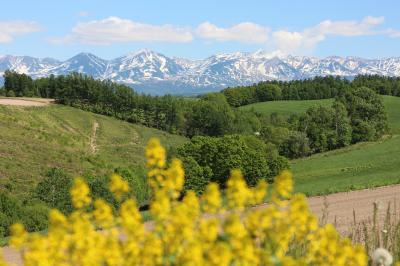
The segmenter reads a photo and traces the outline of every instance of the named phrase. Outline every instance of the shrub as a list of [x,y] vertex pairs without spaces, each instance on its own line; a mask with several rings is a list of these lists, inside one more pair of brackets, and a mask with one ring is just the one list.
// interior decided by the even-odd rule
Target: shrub
[[192,190],[197,194],[203,193],[207,185],[210,181],[212,176],[212,170],[208,166],[202,167],[191,157],[187,157],[182,159],[183,166],[185,170],[185,178],[184,191]]
[[64,213],[68,213],[72,211],[72,207],[70,199],[69,190],[72,185],[72,180],[62,169],[56,168],[51,168],[47,173],[45,178],[41,181],[37,185],[34,192],[36,197],[47,204],[50,208],[56,208]]
[[5,192],[0,192],[0,236],[8,236],[10,233],[9,229],[10,225],[17,222],[21,222],[26,228],[29,232],[34,231],[38,231],[43,230],[47,228],[47,223],[48,219],[47,215],[49,210],[45,205],[41,203],[37,203],[34,205],[25,205],[11,195]]
[[8,235],[9,233],[9,226],[15,222],[17,221],[15,220],[13,220],[7,215],[2,212],[0,212],[0,236],[3,237]]
[[[267,156],[264,143],[253,136],[251,137],[236,135],[229,135],[222,137],[205,137],[197,136],[192,138],[190,142],[183,145],[177,152],[178,158],[192,158],[202,168],[208,167],[211,171],[210,180],[224,186],[229,175],[230,169],[240,169],[245,173],[247,181],[249,185],[255,185],[258,179],[272,179],[270,172]],[[191,169],[188,169],[188,175],[192,175]],[[209,173],[207,168],[207,174]]]
[[43,204],[35,204],[37,205],[28,206],[24,207],[21,213],[21,220],[24,225],[29,232],[36,232],[41,231],[47,229],[48,225],[48,216],[49,208]]
[[291,131],[289,134],[288,138],[280,145],[279,150],[280,148],[280,153],[286,157],[292,159],[297,158],[304,157],[310,154],[311,151],[309,145],[309,139],[308,139],[306,134],[301,132],[295,131]]
[[[140,205],[147,201],[150,197],[150,190],[147,183],[145,179],[146,175],[139,170],[132,171],[132,170],[125,168],[118,168],[114,170],[115,174],[121,176],[129,185],[132,189],[129,194],[130,197],[134,197]],[[119,206],[119,202],[115,200],[112,194],[108,188],[111,181],[112,177],[106,176],[98,177],[94,177],[90,176],[85,178],[85,180],[88,184],[91,191],[94,199],[100,198],[104,200],[114,208],[112,209],[117,209]]]
[[15,97],[16,96],[14,91],[12,90],[8,90],[6,94],[7,97]]
[[[69,191],[72,185],[73,180],[64,170],[57,168],[51,168],[48,172],[43,180],[39,182],[34,191],[35,197],[44,202],[51,208],[55,208],[65,213],[69,213],[73,210]],[[123,168],[116,168],[115,172],[123,177],[133,189],[131,192],[130,196],[133,196],[141,203],[145,201],[150,197],[150,193],[147,182],[145,179],[145,175],[140,169],[133,171]],[[110,182],[110,176],[105,176],[95,177],[86,175],[85,180],[88,184],[92,192],[93,198],[102,198],[112,205],[114,209],[118,208],[118,203],[114,198],[108,189],[108,186]]]
[[[182,201],[178,200],[184,184],[184,173],[181,162],[175,158],[167,168],[165,160],[165,151],[156,140],[151,140],[146,150],[149,184],[153,190],[154,196],[150,209],[153,226],[144,226],[134,199],[122,199],[128,188],[127,182],[117,176],[111,180],[110,190],[121,204],[119,212],[115,218],[110,206],[103,200],[91,201],[89,186],[81,179],[76,179],[71,190],[72,202],[76,210],[68,217],[53,209],[50,214],[48,235],[28,235],[22,225],[16,223],[12,228],[13,234],[10,243],[22,252],[25,265],[335,265],[360,266],[367,265],[366,251],[360,246],[354,246],[349,239],[341,239],[332,225],[319,227],[315,216],[311,214],[303,195],[291,195],[293,185],[290,172],[284,172],[276,178],[271,192],[267,195],[267,185],[265,181],[260,181],[255,188],[248,188],[239,170],[233,170],[226,186],[226,205],[222,204],[221,192],[215,183],[209,184],[201,198],[197,198],[193,192],[187,192]],[[254,209],[246,207],[263,202],[268,197],[270,204],[263,208]]]

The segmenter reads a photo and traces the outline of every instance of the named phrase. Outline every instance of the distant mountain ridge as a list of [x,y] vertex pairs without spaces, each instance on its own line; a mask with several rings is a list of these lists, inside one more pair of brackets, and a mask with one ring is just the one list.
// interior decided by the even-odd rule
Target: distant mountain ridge
[[192,60],[180,58],[172,58],[147,49],[143,49],[111,60],[105,60],[89,53],[81,53],[65,61],[48,58],[43,59],[26,56],[0,56],[0,74],[8,69],[27,74],[35,78],[47,76],[51,74],[58,75],[64,75],[74,71],[90,75],[97,79],[109,79],[113,81],[127,84],[139,91],[155,94],[173,93],[178,94],[194,94],[211,91],[216,91],[229,86],[247,85],[265,80],[288,80],[310,78],[316,76],[334,75],[347,77],[351,77],[361,74],[374,74],[392,76],[400,76],[400,57],[394,57],[378,59],[365,59],[357,57],[342,57],[334,56],[323,58],[304,56],[273,56],[263,51],[259,51],[252,53],[243,53],[239,52],[214,55],[202,60]]

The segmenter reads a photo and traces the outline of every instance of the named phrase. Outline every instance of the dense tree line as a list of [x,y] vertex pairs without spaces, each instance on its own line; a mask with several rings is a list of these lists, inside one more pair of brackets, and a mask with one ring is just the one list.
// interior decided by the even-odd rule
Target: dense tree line
[[52,76],[33,80],[25,75],[9,71],[4,74],[5,81],[4,94],[14,96],[32,96],[48,98],[55,98],[58,103],[72,106],[97,113],[116,117],[116,118],[186,136],[202,135],[219,136],[230,133],[253,133],[259,126],[256,118],[251,114],[232,109],[223,95],[219,93],[207,95],[198,99],[192,98],[190,99],[168,95],[162,96],[153,96],[137,93],[131,88],[125,85],[107,81],[96,80],[91,77],[76,72],[65,76]]
[[296,80],[290,81],[264,81],[248,86],[242,86],[224,89],[222,92],[231,106],[236,107],[258,102],[282,100],[307,100],[333,98],[339,96],[351,88],[362,87],[369,87],[379,94],[386,95],[400,96],[400,78],[374,75],[358,75],[351,81],[345,78],[329,76],[325,77],[315,77],[311,79]]
[[284,100],[299,100],[341,97],[352,89],[367,85],[376,92],[382,94],[399,95],[400,79],[392,77],[372,76],[358,76],[352,81],[338,77],[316,77],[311,79],[288,81],[268,81],[244,87],[228,88],[219,93],[206,94],[197,99],[193,98],[190,99],[168,95],[164,96],[153,96],[137,93],[128,86],[108,81],[100,81],[79,73],[74,73],[64,76],[51,76],[34,80],[26,75],[10,71],[6,71],[4,75],[4,89],[3,94],[11,96],[33,96],[49,98],[55,98],[59,103],[69,105],[93,112],[116,117],[131,122],[191,137],[196,135],[219,136],[227,134],[248,134],[261,130],[260,120],[250,112],[243,112],[231,107],[235,107],[261,101]]
[[35,83],[31,77],[25,74],[18,74],[12,71],[7,70],[4,74],[4,92],[0,94],[2,94],[6,96],[13,97],[18,96],[18,97],[22,96],[31,97],[36,96],[40,96],[36,86]]
[[355,87],[367,87],[372,89],[376,92],[383,95],[387,95],[400,96],[400,77],[392,77],[376,75],[359,75],[353,80],[352,85]]

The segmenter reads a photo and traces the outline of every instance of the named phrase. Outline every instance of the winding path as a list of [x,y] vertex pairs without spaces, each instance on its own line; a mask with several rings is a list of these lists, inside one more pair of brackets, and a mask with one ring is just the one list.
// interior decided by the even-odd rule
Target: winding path
[[97,131],[99,127],[99,123],[95,121],[93,124],[92,129],[92,133],[90,139],[90,147],[92,154],[95,154],[97,151],[96,136],[97,138]]

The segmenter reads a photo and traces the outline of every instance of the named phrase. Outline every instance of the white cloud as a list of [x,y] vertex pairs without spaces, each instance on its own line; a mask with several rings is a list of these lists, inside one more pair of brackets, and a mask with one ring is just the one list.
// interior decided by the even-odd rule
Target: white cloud
[[393,29],[389,29],[385,32],[390,36],[388,37],[396,38],[400,37],[400,31],[398,30]]
[[[343,20],[339,21],[325,20],[311,27],[296,31],[292,31],[284,29],[277,30],[272,32],[268,27],[250,22],[243,22],[226,28],[218,26],[209,22],[205,22],[193,28],[189,27],[182,27],[168,24],[162,25],[156,25],[137,22],[130,20],[117,17],[110,17],[100,20],[95,20],[79,23],[72,29],[70,33],[62,37],[48,39],[54,43],[82,43],[98,45],[109,45],[114,43],[133,42],[170,42],[181,43],[193,41],[194,38],[212,41],[222,42],[233,41],[250,44],[260,44],[265,46],[282,54],[292,53],[303,54],[308,54],[312,52],[318,44],[324,41],[330,36],[343,36],[348,37],[374,35],[380,34],[392,37],[400,37],[400,31],[392,29],[379,29],[379,26],[384,23],[384,17],[377,17],[367,16],[360,20]],[[0,42],[13,37],[2,32],[0,27]],[[88,13],[82,12],[82,16]]]
[[227,41],[236,41],[246,43],[265,43],[268,39],[268,35],[269,29],[260,25],[254,23],[248,22],[237,24],[229,28],[221,28],[209,22],[204,22],[198,26],[196,30],[196,34],[201,38],[205,39],[218,41],[222,42]]
[[368,16],[360,21],[337,21],[325,20],[313,27],[307,28],[300,32],[293,32],[284,30],[276,31],[272,34],[273,38],[274,47],[286,53],[308,53],[314,49],[318,44],[323,41],[329,36],[345,36],[349,37],[382,34],[382,31],[377,31],[375,28],[384,22],[384,17],[374,17]]
[[301,51],[309,51],[315,48],[316,44],[324,40],[325,36],[320,34],[318,35],[308,36],[302,32],[293,32],[282,30],[276,31],[272,33],[274,47],[279,51],[286,53],[291,53]]
[[108,45],[116,43],[142,41],[163,42],[190,42],[193,38],[190,29],[168,25],[154,25],[135,22],[134,21],[117,17],[109,17],[105,19],[79,23],[72,29],[72,33],[60,38],[51,38],[50,41],[56,43],[83,43],[99,45]]
[[38,23],[34,22],[18,21],[0,21],[0,43],[8,43],[12,41],[17,36],[35,32],[42,30],[41,29]]
[[355,36],[372,35],[378,33],[374,28],[384,22],[384,17],[376,17],[368,16],[359,22],[355,21],[335,21],[327,20],[323,21],[316,26],[305,30],[307,34],[319,34],[330,35],[351,36]]

